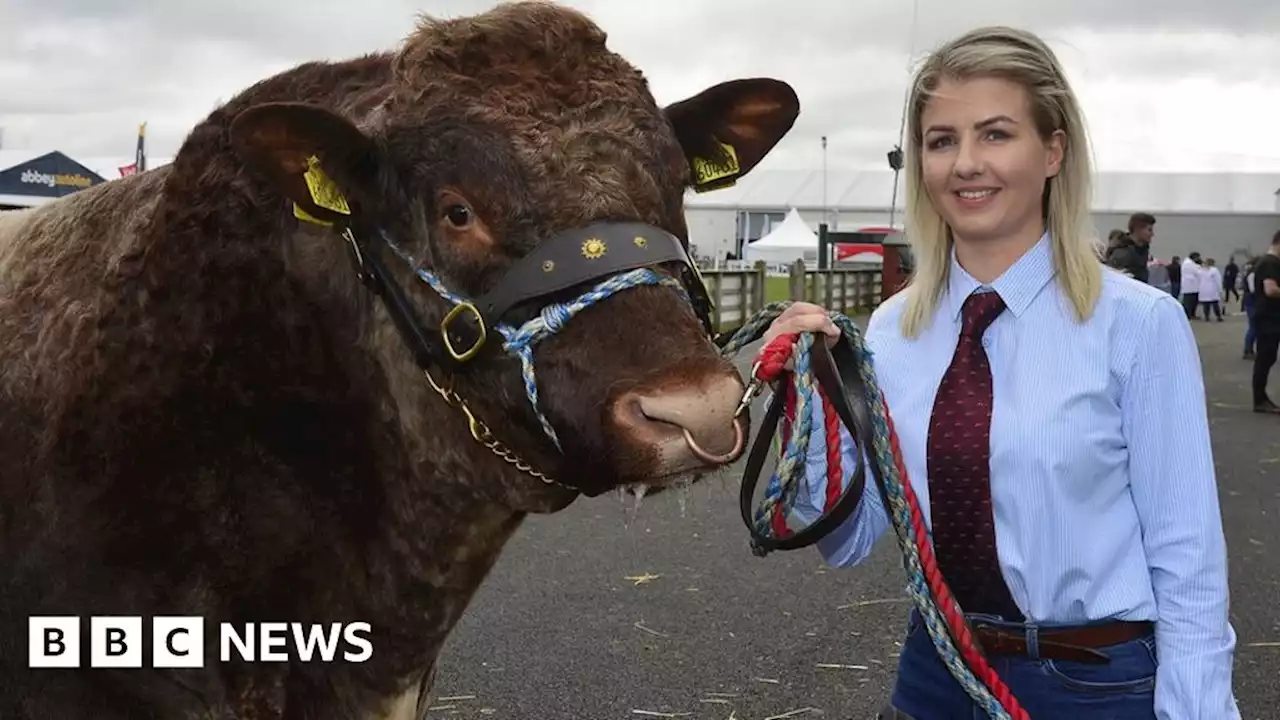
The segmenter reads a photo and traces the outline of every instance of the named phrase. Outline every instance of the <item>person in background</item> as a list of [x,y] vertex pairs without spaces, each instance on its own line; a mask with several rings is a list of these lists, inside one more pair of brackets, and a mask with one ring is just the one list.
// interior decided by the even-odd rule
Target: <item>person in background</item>
[[1171,259],[1170,263],[1167,267],[1171,284],[1171,295],[1176,298],[1181,298],[1181,267],[1182,261],[1180,257],[1175,255]]
[[1101,259],[1105,263],[1110,263],[1111,256],[1125,244],[1123,241],[1125,236],[1125,231],[1117,228],[1110,231],[1108,237],[1107,245]]
[[[998,27],[973,30],[926,57],[912,82],[906,113],[906,223],[916,265],[909,284],[874,310],[865,334],[876,376],[900,438],[903,463],[920,502],[941,571],[1001,677],[1035,720],[1119,719],[1240,720],[1231,682],[1236,634],[1230,622],[1227,561],[1199,353],[1183,307],[1171,295],[1101,266],[1090,230],[1091,158],[1079,103],[1050,47],[1029,32]],[[971,718],[981,713],[942,663],[918,613],[912,610],[900,652],[896,684],[882,718]],[[816,545],[826,563],[843,568],[864,562],[890,525],[875,482],[869,480],[852,516]],[[824,508],[827,463],[822,403],[814,403],[805,487],[799,491],[793,519],[811,524]],[[821,332],[834,342],[840,333],[820,306],[796,302],[765,333],[766,343],[782,333]],[[845,475],[860,464],[847,430],[840,430]]]
[[1207,258],[1199,276],[1200,290],[1198,296],[1200,304],[1203,309],[1205,321],[1210,321],[1210,310],[1214,312],[1219,323],[1224,320],[1221,305],[1223,283],[1222,276],[1216,265],[1216,260],[1212,258]]
[[1256,334],[1255,315],[1256,302],[1254,269],[1256,260],[1251,258],[1247,259],[1242,271],[1242,286],[1241,297],[1242,309],[1246,316],[1247,324],[1244,341],[1243,360],[1254,360],[1255,338]]
[[1109,266],[1122,271],[1143,283],[1148,282],[1148,265],[1150,257],[1150,245],[1154,235],[1155,217],[1149,213],[1139,212],[1131,216],[1128,223],[1129,230],[1114,240],[1118,245],[1108,253],[1107,262]]
[[1180,275],[1182,295],[1182,303],[1188,319],[1195,319],[1199,302],[1200,280],[1201,269],[1200,264],[1200,253],[1192,252],[1186,260],[1182,263]]
[[[1246,272],[1244,268],[1242,268],[1237,281],[1238,287],[1238,291],[1240,294],[1241,300],[1240,311],[1244,312],[1244,293],[1247,287],[1246,278]],[[1254,264],[1255,258],[1246,255],[1245,265],[1251,268]]]
[[1224,295],[1223,301],[1224,305],[1230,302],[1234,293],[1237,300],[1242,299],[1240,291],[1238,290],[1239,272],[1240,268],[1236,263],[1234,255],[1229,258],[1228,264],[1224,267],[1222,272]]
[[1254,270],[1255,310],[1255,326],[1256,330],[1254,366],[1252,382],[1254,411],[1271,414],[1280,414],[1280,407],[1270,400],[1266,391],[1270,371],[1277,359],[1277,350],[1280,345],[1280,230],[1272,238],[1268,252],[1257,259]]
[[1167,293],[1171,293],[1171,284],[1168,267],[1163,263],[1156,259],[1152,259],[1147,266],[1148,272],[1148,284]]

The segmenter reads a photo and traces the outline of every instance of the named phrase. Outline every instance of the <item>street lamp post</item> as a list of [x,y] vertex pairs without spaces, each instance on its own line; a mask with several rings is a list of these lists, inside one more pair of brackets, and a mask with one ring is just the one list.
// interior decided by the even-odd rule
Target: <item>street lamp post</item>
[[827,136],[821,136],[823,169],[822,173],[822,223],[825,224],[828,220],[827,195]]

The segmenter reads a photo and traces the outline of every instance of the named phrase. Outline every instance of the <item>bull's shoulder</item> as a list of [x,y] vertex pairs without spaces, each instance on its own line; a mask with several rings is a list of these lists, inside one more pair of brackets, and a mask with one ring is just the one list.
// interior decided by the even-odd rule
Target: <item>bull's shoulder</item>
[[117,265],[124,256],[136,251],[152,220],[170,170],[164,166],[151,171],[101,184],[31,209],[0,214],[0,296],[11,303],[15,295],[43,288],[65,296],[92,283],[103,271]]
[[9,484],[1,492],[22,492],[22,482],[48,474],[31,464],[45,439],[39,437],[42,428],[47,428],[60,403],[78,390],[77,380],[84,380],[100,347],[100,326],[119,301],[113,287],[121,276],[132,272],[147,241],[145,232],[154,213],[168,171],[163,168],[91,187],[32,209],[0,214],[0,465]]

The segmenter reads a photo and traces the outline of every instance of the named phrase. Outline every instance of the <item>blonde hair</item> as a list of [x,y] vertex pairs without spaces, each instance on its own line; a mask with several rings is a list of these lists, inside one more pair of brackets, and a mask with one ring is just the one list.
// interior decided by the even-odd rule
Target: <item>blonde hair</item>
[[975,29],[939,48],[926,59],[913,80],[909,101],[906,146],[906,230],[915,258],[915,270],[907,288],[901,324],[903,335],[915,338],[930,320],[947,285],[953,240],[950,229],[933,205],[923,184],[921,116],[927,101],[941,80],[996,76],[1019,84],[1028,91],[1033,117],[1042,138],[1047,139],[1058,129],[1065,135],[1064,157],[1058,173],[1047,181],[1045,205],[1057,279],[1080,321],[1090,317],[1102,290],[1102,269],[1098,261],[1100,245],[1088,214],[1092,191],[1090,150],[1083,116],[1076,98],[1052,50],[1031,32],[999,26]]

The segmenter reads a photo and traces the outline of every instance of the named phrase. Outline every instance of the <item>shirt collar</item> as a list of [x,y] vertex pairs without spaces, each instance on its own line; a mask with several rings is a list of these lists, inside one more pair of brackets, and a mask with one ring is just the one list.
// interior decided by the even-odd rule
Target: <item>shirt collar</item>
[[954,245],[950,255],[950,268],[946,302],[946,307],[953,321],[959,321],[965,300],[977,289],[993,290],[999,294],[1009,311],[1015,316],[1020,316],[1055,275],[1049,234],[1047,230],[1033,247],[1029,250],[991,284],[986,286],[979,282],[960,265],[956,258]]

